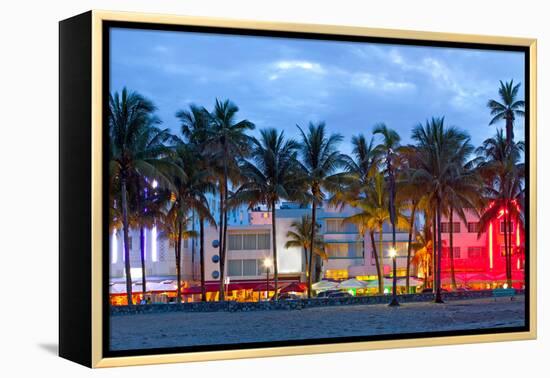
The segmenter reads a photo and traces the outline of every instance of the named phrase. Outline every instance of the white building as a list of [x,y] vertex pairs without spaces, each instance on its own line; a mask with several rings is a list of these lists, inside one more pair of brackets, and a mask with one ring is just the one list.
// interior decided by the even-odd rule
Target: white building
[[[369,234],[365,235],[364,241],[353,225],[343,224],[342,220],[357,211],[351,208],[339,209],[323,206],[317,210],[317,222],[322,225],[320,232],[323,236],[328,259],[322,263],[321,277],[335,279],[344,279],[355,277],[374,279],[376,275],[376,266]],[[268,257],[272,258],[271,212],[259,210],[249,211],[243,207],[229,213],[227,249],[226,276],[234,283],[258,282],[266,279],[266,271],[262,262]],[[291,223],[310,213],[311,209],[302,207],[293,203],[282,203],[277,210],[276,238],[277,242],[279,276],[282,281],[305,281],[305,269],[304,252],[298,248],[285,248],[287,230],[291,229]],[[145,231],[145,257],[146,275],[150,281],[173,279],[176,273],[174,246],[153,229]],[[189,287],[200,282],[200,263],[198,239],[184,240],[182,251],[182,278]],[[220,273],[219,269],[218,230],[211,226],[205,226],[205,280],[209,283],[219,282]],[[122,238],[122,230],[110,235],[111,262],[110,277],[113,282],[124,280],[124,268]],[[130,237],[132,279],[137,282],[141,277],[140,242],[138,230],[131,230]],[[406,261],[408,234],[405,230],[397,231],[397,257],[398,275],[404,275]],[[388,253],[391,244],[391,229],[389,225],[385,225],[382,233],[384,261],[384,274],[389,276],[392,266]],[[216,216],[218,206],[214,198],[210,206],[214,211]],[[379,233],[375,232],[376,247],[379,253]],[[197,231],[199,227],[195,224],[193,228]]]

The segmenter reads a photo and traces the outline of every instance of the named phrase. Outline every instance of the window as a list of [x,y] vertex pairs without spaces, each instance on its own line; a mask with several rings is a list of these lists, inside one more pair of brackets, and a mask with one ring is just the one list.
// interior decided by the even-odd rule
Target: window
[[[508,223],[508,228],[510,233],[514,233],[514,222],[512,221]],[[504,222],[505,221],[501,221],[500,224],[500,233],[503,234],[504,234],[505,229]]]
[[471,233],[478,233],[480,229],[480,223],[478,222],[468,222],[467,226],[468,228],[468,232]]
[[325,243],[325,250],[329,258],[348,258],[352,259],[359,258],[363,258],[362,243],[354,242],[341,242],[337,243]]
[[357,227],[353,224],[349,223],[345,223],[344,224],[343,219],[326,219],[326,232],[329,233],[357,233]]
[[257,248],[257,234],[244,234],[243,237],[243,249],[246,250],[256,250]]
[[478,258],[483,256],[484,252],[484,248],[482,247],[468,247],[468,258]]
[[[446,258],[449,259],[451,258],[450,253],[450,247],[443,247],[442,250],[442,258]],[[460,253],[460,247],[457,247],[453,246],[453,259],[459,259],[461,258]]]
[[243,276],[253,276],[257,275],[257,260],[253,259],[246,259],[244,260],[243,261]]
[[229,234],[228,237],[229,250],[241,250],[243,249],[242,240],[242,234]]
[[189,249],[189,239],[184,239],[183,247],[187,249],[188,247]]
[[258,234],[258,242],[257,249],[260,250],[269,250],[270,248],[270,234],[268,233],[261,233],[263,234]]
[[231,276],[242,276],[243,274],[242,260],[228,260],[228,275]]
[[337,219],[327,219],[326,221],[326,225],[327,233],[343,232],[340,230],[342,229],[341,220]]
[[[442,222],[441,225],[441,232],[444,233],[450,233],[450,223],[448,222]],[[453,233],[460,233],[460,228],[461,230],[460,223],[460,222],[453,222]]]
[[229,250],[235,251],[242,250],[270,250],[270,233],[247,233],[245,234],[229,234],[228,238],[229,242]]

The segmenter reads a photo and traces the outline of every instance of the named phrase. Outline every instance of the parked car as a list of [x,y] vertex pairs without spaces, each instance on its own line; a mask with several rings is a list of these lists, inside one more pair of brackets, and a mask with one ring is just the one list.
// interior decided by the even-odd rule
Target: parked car
[[339,293],[339,291],[337,290],[328,290],[326,291],[325,291],[317,293],[316,297],[319,298],[326,298],[331,296],[331,294]]
[[[283,293],[279,295],[278,299],[281,300],[297,300],[301,298],[298,295],[290,293]],[[272,299],[273,301],[273,298]]]
[[331,298],[342,298],[351,297],[353,296],[349,293],[345,291],[338,291],[336,292],[330,293],[328,297]]

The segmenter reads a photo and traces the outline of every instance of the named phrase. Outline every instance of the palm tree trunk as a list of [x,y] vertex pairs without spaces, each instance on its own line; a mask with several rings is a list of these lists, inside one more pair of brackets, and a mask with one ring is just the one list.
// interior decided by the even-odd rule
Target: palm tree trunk
[[383,225],[380,225],[379,232],[379,260],[380,260],[379,264],[380,268],[379,283],[379,292],[380,294],[384,294],[384,267],[383,246]]
[[220,272],[219,295],[219,299],[220,301],[224,300],[224,295],[225,289],[224,285],[225,273],[225,268],[224,245],[224,215],[223,210],[225,206],[224,199],[224,191],[223,182],[220,182],[219,188],[220,190],[219,223],[219,260]]
[[437,269],[436,262],[437,234],[437,217],[436,215],[437,211],[435,207],[434,206],[433,219],[432,221],[433,225],[432,248],[432,258],[431,262],[432,278],[432,289],[435,289],[436,285],[436,275]]
[[[508,219],[505,213],[504,215],[504,261],[506,265],[506,282],[510,281],[510,266],[508,263]],[[499,222],[499,226],[500,228],[500,224]]]
[[512,250],[513,246],[512,239],[513,227],[511,217],[509,209],[507,216],[506,214],[504,215],[508,217],[508,223],[507,230],[509,239],[508,244],[508,260],[509,272],[509,276],[507,280],[508,287],[512,288]]
[[513,119],[511,116],[507,116],[509,117],[506,117],[506,141],[508,146],[510,146],[513,141],[514,137],[513,126]]
[[450,209],[449,224],[450,222],[449,236],[450,254],[451,276],[451,286],[453,290],[456,290],[456,279],[455,275],[454,256],[454,250],[453,245],[454,247],[453,238],[453,231],[454,233],[453,226],[453,208],[451,205]]
[[309,272],[309,268],[308,257],[309,259],[308,249],[304,247],[304,270],[306,277],[306,282],[308,282]]
[[441,264],[442,250],[442,246],[441,239],[442,241],[441,228],[441,202],[440,198],[437,198],[437,209],[436,213],[437,217],[437,261],[436,286],[434,302],[437,303],[443,303],[441,295]]
[[412,243],[412,236],[413,236],[415,216],[417,204],[414,201],[410,219],[410,223],[408,237],[407,253],[406,272],[406,293],[409,294],[410,292],[410,267],[411,263]]
[[312,286],[312,271],[313,263],[314,245],[316,225],[316,201],[314,198],[312,205],[312,225],[311,229],[310,248],[309,264],[308,269],[309,269],[308,282],[308,298],[311,298]]
[[383,277],[380,262],[376,248],[376,245],[374,236],[374,232],[372,229],[369,234],[370,234],[370,236],[373,252],[373,256],[375,260],[376,270],[377,270],[378,284],[378,294],[381,295],[383,294]]
[[276,216],[275,201],[272,201],[271,205],[272,215],[272,241],[273,247],[274,281],[274,299],[277,300],[278,296],[277,291],[278,293],[278,259],[277,255],[276,232]]
[[180,221],[178,221],[177,237],[176,248],[176,267],[177,289],[177,298],[176,302],[181,304],[181,243],[182,229],[182,225]]
[[[391,164],[388,164],[389,175],[390,183],[390,193],[389,206],[390,220],[392,227],[392,249],[396,250],[396,223],[395,198],[395,182],[392,169]],[[393,299],[396,298],[397,292],[397,283],[396,260],[397,256],[391,259],[393,264],[392,277],[392,291]],[[393,301],[392,299],[392,305]]]
[[206,302],[205,274],[205,270],[204,247],[205,239],[204,224],[204,220],[201,216],[199,221],[200,243],[199,249],[200,259],[200,269],[201,291],[201,301]]
[[132,292],[131,263],[130,265],[129,233],[128,214],[127,208],[128,206],[127,201],[127,197],[126,178],[124,174],[121,174],[121,202],[122,212],[123,230],[124,252],[125,263],[126,285],[127,301],[128,305],[133,305]]
[[144,297],[147,290],[146,289],[146,281],[145,260],[145,231],[143,226],[141,227],[140,228],[140,257],[141,261],[142,279],[142,293]]

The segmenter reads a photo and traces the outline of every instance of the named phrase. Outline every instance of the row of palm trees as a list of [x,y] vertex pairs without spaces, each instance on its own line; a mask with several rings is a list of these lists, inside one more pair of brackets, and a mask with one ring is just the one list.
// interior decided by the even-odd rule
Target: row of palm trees
[[[522,115],[522,102],[516,100],[519,84],[502,83],[499,91],[501,102],[489,100],[493,123],[500,119],[506,120],[506,139],[500,130],[476,149],[465,131],[446,125],[444,118],[433,118],[412,128],[413,145],[402,145],[399,134],[384,124],[375,125],[370,140],[361,133],[351,139],[353,150],[349,156],[339,152],[342,135],[328,132],[325,123],[310,123],[307,128],[298,127],[300,139],[295,140],[272,128],[260,130],[256,139],[249,134],[256,127],[251,121],[238,119],[238,107],[229,100],[216,102],[213,111],[194,105],[175,114],[182,127],[178,136],[161,127],[153,103],[136,92],[123,90],[110,96],[109,132],[110,140],[110,216],[112,229],[122,229],[128,304],[132,304],[132,281],[130,269],[129,229],[140,229],[140,238],[143,293],[146,289],[144,247],[145,228],[158,227],[162,236],[169,238],[176,258],[177,298],[181,299],[181,258],[182,240],[198,237],[201,268],[202,300],[206,300],[204,265],[204,234],[206,224],[218,229],[220,276],[219,300],[224,300],[227,253],[228,212],[238,206],[266,206],[271,213],[274,278],[275,294],[278,287],[278,255],[276,235],[277,202],[290,200],[309,205],[311,214],[294,223],[287,235],[286,247],[299,246],[304,252],[309,297],[317,260],[327,258],[317,219],[318,208],[326,201],[335,206],[351,206],[359,211],[344,221],[356,225],[366,251],[365,240],[368,234],[376,264],[379,294],[383,292],[383,270],[382,229],[384,224],[390,224],[392,232],[392,246],[396,246],[396,229],[408,229],[409,240],[407,254],[407,292],[412,263],[421,264],[431,272],[436,302],[441,302],[442,217],[466,219],[465,208],[480,214],[482,233],[499,209],[506,208],[505,224],[523,221],[524,184],[523,143],[513,142],[513,124],[515,117]],[[511,234],[506,226],[507,277],[511,285]],[[216,220],[207,200],[210,195],[219,197],[219,216]],[[188,229],[196,214],[199,222],[199,233]],[[424,228],[418,229],[416,220],[421,213],[424,219]],[[451,259],[453,242],[451,233],[450,243]],[[375,240],[376,231],[379,235],[378,246]]]

